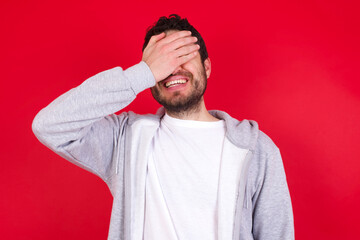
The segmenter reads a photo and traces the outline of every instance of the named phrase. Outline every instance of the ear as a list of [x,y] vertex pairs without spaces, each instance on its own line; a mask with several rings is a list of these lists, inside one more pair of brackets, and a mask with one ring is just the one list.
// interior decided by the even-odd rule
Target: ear
[[211,62],[209,57],[205,60],[204,61],[204,65],[205,71],[207,78],[207,80],[210,76],[211,70]]

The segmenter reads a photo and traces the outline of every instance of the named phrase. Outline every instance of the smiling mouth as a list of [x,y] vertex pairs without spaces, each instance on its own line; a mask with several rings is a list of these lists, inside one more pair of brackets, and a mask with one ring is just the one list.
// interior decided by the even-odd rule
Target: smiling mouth
[[176,79],[178,80],[169,81],[165,83],[164,84],[165,87],[168,88],[174,87],[178,85],[184,84],[188,81],[185,79]]

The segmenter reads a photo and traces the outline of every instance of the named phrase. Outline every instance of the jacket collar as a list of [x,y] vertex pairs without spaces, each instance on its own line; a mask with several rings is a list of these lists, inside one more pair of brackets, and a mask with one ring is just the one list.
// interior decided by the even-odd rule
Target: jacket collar
[[[218,110],[210,110],[209,113],[215,117],[224,120],[227,131],[227,138],[236,146],[240,148],[247,149],[254,151],[258,137],[259,131],[258,125],[256,121],[243,119],[245,120],[240,121],[232,117],[225,112]],[[156,115],[152,115],[159,120],[164,116],[165,112],[164,107],[160,107],[157,111]]]

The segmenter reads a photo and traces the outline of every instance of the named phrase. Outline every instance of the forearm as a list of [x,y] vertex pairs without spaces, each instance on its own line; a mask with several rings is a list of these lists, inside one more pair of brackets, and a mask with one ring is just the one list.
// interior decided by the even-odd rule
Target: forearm
[[155,80],[149,68],[144,62],[140,63],[124,71],[119,67],[114,68],[100,73],[86,80],[79,86],[70,90],[59,97],[38,113],[33,122],[33,131],[40,141],[52,148],[56,148],[61,145],[69,141],[73,141],[81,138],[81,135],[86,134],[82,130],[104,117],[121,110],[134,100],[137,94],[145,89],[155,85]]

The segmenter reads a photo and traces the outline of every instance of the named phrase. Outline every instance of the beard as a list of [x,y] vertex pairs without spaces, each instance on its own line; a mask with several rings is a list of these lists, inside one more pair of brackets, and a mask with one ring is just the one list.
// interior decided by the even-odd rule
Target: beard
[[191,84],[191,89],[189,93],[185,96],[179,91],[175,91],[170,99],[165,98],[157,86],[151,88],[151,92],[154,98],[159,104],[163,105],[167,112],[173,115],[182,116],[195,112],[199,109],[201,101],[205,92],[207,84],[207,80],[204,66],[198,73],[199,78],[195,79],[192,73],[186,71],[182,71],[170,76],[179,75],[185,76],[189,78],[188,84]]

